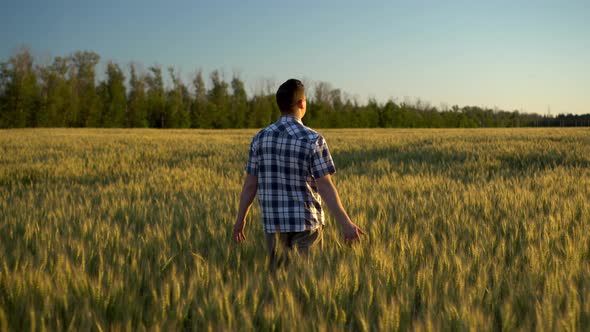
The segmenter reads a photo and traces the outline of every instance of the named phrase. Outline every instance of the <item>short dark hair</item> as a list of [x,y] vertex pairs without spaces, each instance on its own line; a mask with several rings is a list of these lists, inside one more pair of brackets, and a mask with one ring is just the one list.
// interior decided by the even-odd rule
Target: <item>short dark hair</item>
[[280,86],[276,93],[276,101],[279,108],[282,112],[292,112],[292,108],[299,100],[304,98],[305,94],[305,89],[303,84],[300,80],[294,79],[289,79]]

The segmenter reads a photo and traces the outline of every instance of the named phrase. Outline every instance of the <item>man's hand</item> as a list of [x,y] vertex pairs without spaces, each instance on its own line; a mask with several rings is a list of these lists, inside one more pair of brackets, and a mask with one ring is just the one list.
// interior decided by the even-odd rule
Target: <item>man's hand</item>
[[246,237],[244,232],[245,228],[245,221],[243,218],[240,222],[240,220],[236,221],[235,226],[234,224],[233,234],[232,238],[235,243],[239,243],[246,240]]
[[366,233],[360,228],[357,225],[350,221],[350,222],[346,223],[342,226],[342,230],[345,242],[349,242],[360,241],[360,235],[365,235]]
[[330,175],[327,175],[321,178],[315,179],[318,189],[320,195],[334,216],[336,220],[341,226],[345,242],[352,242],[360,240],[360,235],[364,235],[366,233],[352,222],[342,206],[338,193],[331,179]]
[[238,215],[234,226],[232,238],[235,243],[239,243],[246,240],[246,237],[244,231],[246,223],[246,218],[251,205],[256,195],[257,191],[257,176],[248,174],[245,180],[240,197],[240,201],[238,211]]

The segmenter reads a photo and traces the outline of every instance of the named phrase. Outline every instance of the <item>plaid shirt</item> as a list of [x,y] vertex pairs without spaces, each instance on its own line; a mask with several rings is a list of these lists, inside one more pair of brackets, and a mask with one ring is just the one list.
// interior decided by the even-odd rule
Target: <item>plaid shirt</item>
[[292,117],[282,116],[278,121],[263,129],[253,138],[246,167],[247,173],[258,177],[258,196],[263,218],[263,228],[266,233],[285,232],[298,232],[315,229],[324,223],[324,217],[321,205],[321,199],[316,186],[315,179],[335,173],[335,167],[326,142],[323,137],[313,130],[303,125],[301,121]]

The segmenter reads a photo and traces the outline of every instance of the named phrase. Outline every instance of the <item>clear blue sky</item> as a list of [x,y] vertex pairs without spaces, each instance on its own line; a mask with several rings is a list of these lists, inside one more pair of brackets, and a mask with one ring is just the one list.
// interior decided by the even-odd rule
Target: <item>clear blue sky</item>
[[38,1],[22,0],[0,2],[0,61],[6,61],[20,45],[28,45],[41,62],[58,55],[67,55],[76,50],[92,50],[101,55],[103,61],[113,60],[123,65],[135,60],[145,67],[155,64],[179,69],[186,84],[199,67],[206,75],[216,68],[224,71],[227,80],[237,71],[253,93],[266,79],[278,84],[290,77],[302,78],[310,85],[318,81],[326,81],[364,102],[369,96],[383,102],[390,98],[400,101],[415,101],[417,97],[437,107],[442,104],[475,105],[542,113],[590,113],[590,1],[492,1],[292,1],[288,4],[278,1],[112,1]]

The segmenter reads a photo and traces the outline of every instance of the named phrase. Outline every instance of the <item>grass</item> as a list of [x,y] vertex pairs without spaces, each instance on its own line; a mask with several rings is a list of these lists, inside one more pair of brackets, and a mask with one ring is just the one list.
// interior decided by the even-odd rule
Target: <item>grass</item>
[[417,330],[588,330],[590,324],[590,133],[589,129],[542,129],[408,130],[320,130],[329,143],[338,171],[334,178],[345,206],[354,221],[369,233],[360,246],[344,246],[336,223],[328,217],[323,252],[313,252],[310,263],[298,261],[270,279],[265,266],[265,249],[257,201],[250,215],[246,243],[237,247],[230,242],[244,171],[249,142],[255,131],[42,129],[0,131],[0,331],[55,330]]

